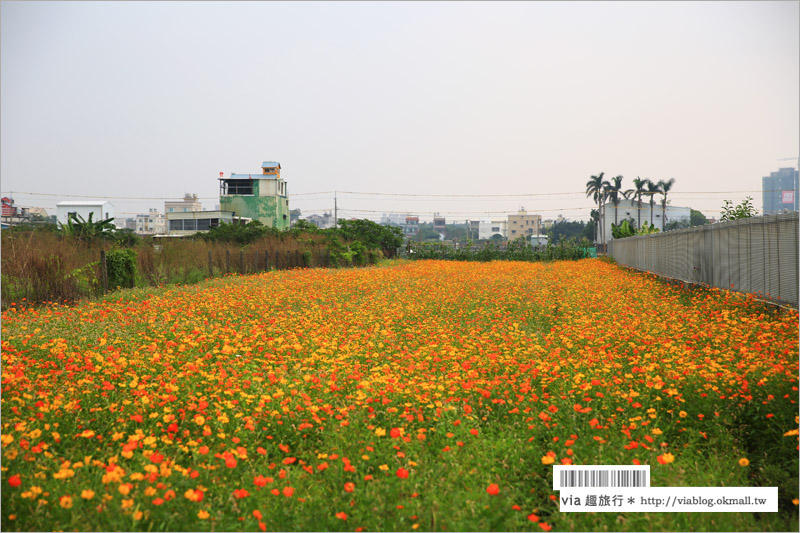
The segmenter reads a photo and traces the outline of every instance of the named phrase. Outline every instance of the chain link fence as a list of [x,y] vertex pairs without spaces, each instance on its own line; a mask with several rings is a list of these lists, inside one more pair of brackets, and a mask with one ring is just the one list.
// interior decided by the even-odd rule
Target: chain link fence
[[701,226],[651,235],[633,237],[611,241],[608,245],[609,254],[617,263],[639,270],[682,281],[755,294],[768,300],[798,308],[798,211]]

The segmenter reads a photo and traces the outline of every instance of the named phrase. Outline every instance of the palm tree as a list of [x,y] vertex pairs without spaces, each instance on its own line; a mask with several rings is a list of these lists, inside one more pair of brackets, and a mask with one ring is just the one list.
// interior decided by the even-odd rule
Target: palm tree
[[[599,213],[602,209],[605,198],[605,188],[609,183],[603,180],[604,172],[602,172],[597,175],[593,175],[587,183],[586,186],[586,196],[592,196],[593,200],[598,206]],[[601,240],[603,240],[603,229],[601,224]]]
[[641,227],[641,221],[640,219],[642,203],[642,196],[645,192],[648,179],[642,179],[638,177],[633,180],[634,186],[636,188],[629,190],[629,191],[637,201],[637,229]]
[[654,205],[655,204],[654,195],[661,193],[661,189],[659,184],[647,179],[647,189],[646,194],[650,195],[650,219],[651,217],[650,223],[651,227],[653,225]]
[[661,194],[663,195],[662,202],[662,232],[664,231],[665,223],[665,214],[667,202],[667,194],[671,189],[675,182],[675,178],[671,178],[668,180],[661,180],[657,183],[661,190]]
[[595,235],[594,240],[597,241],[598,234],[599,220],[600,220],[599,211],[593,208],[590,212],[590,219],[594,226],[594,231]]
[[615,217],[614,224],[618,224],[618,205],[620,201],[620,193],[623,197],[627,197],[627,192],[622,192],[621,189],[622,188],[621,184],[623,176],[619,175],[611,179],[614,184],[606,182],[607,184],[604,189],[608,198],[610,199],[615,209]]

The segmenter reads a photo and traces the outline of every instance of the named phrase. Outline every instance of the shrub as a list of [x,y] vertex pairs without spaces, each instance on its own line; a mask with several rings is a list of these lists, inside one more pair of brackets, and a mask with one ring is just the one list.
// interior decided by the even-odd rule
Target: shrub
[[128,288],[134,287],[136,278],[137,270],[136,266],[137,262],[137,255],[135,251],[131,249],[117,249],[109,251],[106,255],[106,260],[109,288],[123,287]]

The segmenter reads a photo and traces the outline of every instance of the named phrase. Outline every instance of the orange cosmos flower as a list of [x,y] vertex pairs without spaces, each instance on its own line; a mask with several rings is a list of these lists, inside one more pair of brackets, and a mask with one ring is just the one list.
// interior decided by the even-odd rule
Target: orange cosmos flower
[[491,495],[497,495],[499,492],[499,486],[496,484],[492,483],[486,488],[486,492]]

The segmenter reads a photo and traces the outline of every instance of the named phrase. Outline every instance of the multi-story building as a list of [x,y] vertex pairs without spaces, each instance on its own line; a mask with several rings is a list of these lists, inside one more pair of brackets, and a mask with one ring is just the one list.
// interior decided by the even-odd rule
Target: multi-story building
[[789,211],[798,211],[800,204],[798,193],[800,189],[800,171],[793,168],[781,168],[777,172],[773,172],[768,176],[762,177],[762,187],[763,209],[763,214],[774,214]]
[[266,226],[281,229],[288,229],[290,225],[290,213],[288,201],[287,184],[280,176],[281,166],[279,162],[263,162],[261,168],[261,174],[239,174],[233,173],[228,177],[220,177],[220,202],[221,210],[235,212],[237,216],[248,218],[259,221]]
[[142,235],[164,234],[166,231],[166,218],[164,214],[153,208],[150,208],[148,214],[140,214],[136,215],[135,224],[135,233]]
[[380,220],[380,224],[385,225],[403,226],[404,224],[406,215],[401,213],[383,213]]
[[169,235],[189,235],[199,232],[203,232],[218,226],[222,223],[229,224],[245,224],[252,219],[242,217],[238,217],[233,211],[204,211],[172,212],[166,213],[166,221]]
[[508,215],[508,240],[514,240],[520,238],[528,238],[533,235],[537,235],[541,234],[542,230],[541,216],[534,214],[528,214],[526,210],[521,208],[515,215]]
[[89,221],[89,215],[92,214],[92,221],[95,222],[110,218],[114,218],[114,207],[109,201],[62,201],[57,204],[57,221],[59,225],[67,225],[69,217],[79,222],[81,218],[85,221]]
[[500,236],[503,240],[507,239],[507,219],[500,219],[502,220],[480,221],[479,225],[478,234],[479,240],[489,240],[496,236]]
[[171,201],[165,201],[165,213],[187,212],[198,211],[202,211],[202,205],[198,198],[197,194],[193,194],[185,193],[183,200]]
[[671,222],[676,221],[690,222],[691,208],[667,205],[665,211],[662,205],[657,201],[653,205],[652,211],[648,200],[643,200],[640,208],[637,201],[632,199],[621,199],[616,206],[609,202],[603,205],[600,215],[600,227],[605,229],[604,235],[599,232],[597,236],[598,242],[604,237],[606,243],[613,240],[611,223],[621,224],[623,220],[627,219],[631,220],[634,227],[638,227],[645,222],[654,226],[661,231]]
[[334,227],[333,216],[330,212],[324,212],[324,215],[313,214],[306,217],[307,221],[321,229],[325,229]]
[[440,239],[444,239],[446,232],[446,221],[445,217],[438,216],[434,216],[433,221],[433,230],[440,235]]
[[416,237],[419,233],[419,217],[415,216],[405,216],[405,224],[403,227],[404,235],[408,237]]

